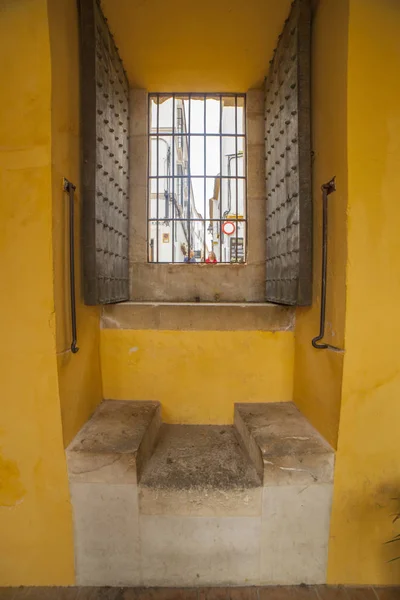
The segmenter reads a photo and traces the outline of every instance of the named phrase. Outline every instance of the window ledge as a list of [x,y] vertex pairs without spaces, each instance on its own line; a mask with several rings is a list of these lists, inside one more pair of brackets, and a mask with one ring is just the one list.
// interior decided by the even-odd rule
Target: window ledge
[[290,331],[294,330],[295,312],[294,307],[287,307],[268,303],[172,302],[136,301],[104,306],[103,309],[101,323],[102,329],[127,329],[178,330],[200,330],[239,331],[243,330],[272,331]]

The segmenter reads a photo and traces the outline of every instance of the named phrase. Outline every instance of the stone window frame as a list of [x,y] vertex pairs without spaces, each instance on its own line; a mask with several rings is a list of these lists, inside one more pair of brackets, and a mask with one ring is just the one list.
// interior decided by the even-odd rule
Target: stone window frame
[[148,193],[148,91],[141,89],[130,89],[130,249],[129,271],[130,279],[130,301],[137,302],[238,302],[243,303],[265,302],[265,270],[266,248],[265,220],[266,214],[265,191],[264,126],[264,93],[262,89],[248,90],[246,94],[247,212],[247,260],[245,264],[225,264],[209,265],[200,263],[192,264],[172,264],[148,262],[148,238],[147,215]]

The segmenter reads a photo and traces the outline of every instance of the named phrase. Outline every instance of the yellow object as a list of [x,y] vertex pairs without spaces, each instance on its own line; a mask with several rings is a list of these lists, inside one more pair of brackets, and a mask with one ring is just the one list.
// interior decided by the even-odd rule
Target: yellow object
[[[99,327],[100,307],[88,307],[83,304],[81,287],[80,216],[81,195],[80,189],[79,84],[78,29],[76,3],[69,0],[58,0],[48,3],[52,74],[52,182],[53,204],[53,252],[57,358],[64,445],[68,444],[90,416],[102,398],[99,346]],[[77,324],[79,352],[73,355],[69,350],[71,341],[69,262],[69,223],[68,200],[62,186],[62,180],[64,176],[76,184],[75,207],[75,235]]]
[[387,562],[399,553],[394,544],[384,545],[399,528],[392,523],[392,514],[398,506],[392,499],[400,496],[400,369],[398,343],[400,328],[397,313],[400,302],[400,239],[399,234],[400,212],[400,84],[397,74],[400,70],[399,33],[400,29],[400,4],[393,0],[353,0],[350,4],[348,70],[348,171],[349,175],[348,204],[348,246],[345,353],[340,421],[330,542],[328,578],[330,583],[387,584],[399,583],[399,564]]
[[296,345],[295,356],[294,401],[311,422],[326,438],[336,448],[339,423],[343,362],[343,353],[317,350],[312,347],[311,341],[319,332],[320,303],[322,216],[321,185],[336,175],[337,190],[329,199],[328,261],[326,327],[325,341],[339,348],[344,348],[345,282],[347,247],[347,79],[348,8],[348,1],[326,0],[319,3],[314,15],[312,28],[313,42],[312,67],[312,145],[314,153],[313,166],[314,244],[313,287],[313,307],[297,310],[295,334]]
[[228,424],[233,422],[233,407],[235,402],[271,402],[290,401],[292,394],[294,341],[292,332],[222,331],[171,331],[104,329],[101,333],[101,353],[104,395],[106,399],[129,400],[158,400],[162,403],[163,419],[170,423]]
[[[323,0],[317,6],[313,22],[313,65],[312,114],[314,162],[314,296],[312,309],[298,309],[296,317],[294,399],[306,416],[337,449],[334,492],[328,562],[328,583],[367,584],[399,583],[398,564],[388,562],[396,553],[394,546],[383,544],[399,531],[392,523],[391,513],[396,509],[391,498],[399,496],[400,468],[399,464],[400,382],[398,353],[396,347],[399,327],[395,317],[400,299],[400,280],[394,271],[400,257],[398,229],[400,210],[397,198],[400,187],[399,163],[400,159],[400,86],[393,74],[399,71],[398,33],[400,26],[400,5],[393,1],[353,0],[342,2]],[[319,330],[321,251],[321,185],[333,176],[337,175],[337,192],[329,198],[329,259],[326,331],[325,341],[345,351],[314,350],[310,342]]]
[[203,0],[199,2],[180,0],[156,0],[139,2],[134,0],[102,0],[102,6],[121,53],[131,86],[157,92],[179,91],[184,92],[245,92],[250,88],[261,85],[284,20],[289,13],[291,0],[249,0],[245,3],[241,0]]
[[0,437],[0,585],[69,585],[74,583],[74,567],[72,519],[62,433],[56,352],[56,321],[55,317],[52,242],[52,180],[51,73],[49,31],[46,0],[16,0],[0,4],[0,77],[2,84],[0,103],[0,250],[1,263],[0,328],[3,342],[0,346],[1,384]]

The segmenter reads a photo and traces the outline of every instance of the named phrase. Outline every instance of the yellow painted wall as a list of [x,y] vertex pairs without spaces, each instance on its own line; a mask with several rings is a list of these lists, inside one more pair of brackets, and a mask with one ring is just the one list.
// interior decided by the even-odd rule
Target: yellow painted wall
[[[48,1],[52,74],[52,159],[54,286],[56,315],[56,338],[59,385],[64,441],[66,446],[88,418],[102,398],[99,347],[99,327],[100,307],[85,307],[81,295],[80,258],[80,168],[79,91],[79,57],[77,0]],[[75,229],[77,324],[79,353],[73,355],[70,351],[71,338],[69,284],[69,224],[68,199],[61,185],[64,175],[77,186],[76,194]]]
[[337,191],[329,198],[328,265],[326,331],[325,341],[337,347],[344,348],[346,254],[347,218],[347,71],[348,1],[320,0],[315,9],[312,28],[312,147],[314,152],[313,169],[314,232],[313,303],[311,308],[298,309],[296,317],[295,343],[294,400],[302,411],[332,445],[336,446],[339,422],[343,363],[344,354],[328,350],[315,350],[310,341],[319,333],[321,270],[322,212],[321,185],[336,175]]
[[101,353],[104,396],[108,399],[125,400],[159,400],[162,404],[163,418],[166,422],[179,423],[229,424],[233,419],[233,406],[235,402],[291,401],[292,395],[294,345],[292,332],[222,331],[189,331],[119,330],[103,329],[101,333]]
[[399,35],[400,29],[400,4],[395,0],[350,0],[348,83],[348,159],[349,185],[348,256],[345,361],[329,557],[329,581],[345,583],[400,583],[400,563],[387,563],[400,548],[384,544],[396,530],[391,521],[391,515],[396,507],[391,499],[400,495],[400,364],[398,344],[400,325],[397,315],[400,302],[400,201],[400,84],[398,76],[400,69]]
[[[397,0],[319,0],[313,27],[313,124],[315,231],[315,294],[313,308],[298,310],[295,338],[292,332],[149,331],[103,330],[100,334],[104,397],[118,399],[157,399],[163,403],[164,419],[169,422],[231,423],[234,402],[283,401],[292,399],[333,445],[338,438],[328,575],[330,583],[399,583],[399,563],[387,563],[395,547],[382,544],[395,532],[390,516],[395,507],[390,499],[400,495],[399,433],[400,429],[400,377],[397,310],[400,302],[400,237],[398,232],[400,220],[400,85],[396,76],[400,69],[400,6]],[[2,384],[0,412],[0,585],[66,585],[74,583],[72,521],[63,443],[67,443],[101,398],[97,344],[98,311],[79,304],[78,325],[80,352],[75,358],[65,352],[69,342],[66,255],[66,200],[60,189],[63,174],[78,182],[78,134],[76,18],[75,1],[15,0],[1,4],[0,33],[0,77],[7,94],[0,95],[0,262],[1,266],[0,325],[4,343],[0,346],[0,377]],[[346,345],[346,354],[312,350],[311,339],[318,332],[320,252],[320,185],[336,173],[338,192],[331,197],[330,258],[327,341],[339,347]]]
[[51,73],[47,10],[47,0],[15,0],[1,3],[0,18],[0,77],[2,84],[0,99],[0,256],[1,274],[0,297],[0,329],[2,337],[0,348],[0,378],[2,387],[0,401],[0,585],[47,584],[73,584],[74,568],[71,511],[63,443],[57,378],[56,337],[53,290],[51,154]]
[[236,0],[203,0],[199,2],[183,0],[156,0],[139,2],[131,0],[102,0],[101,4],[124,61],[131,86],[157,92],[166,91],[199,91],[244,92],[251,88],[257,88],[262,84],[271,55],[290,9],[291,0]]

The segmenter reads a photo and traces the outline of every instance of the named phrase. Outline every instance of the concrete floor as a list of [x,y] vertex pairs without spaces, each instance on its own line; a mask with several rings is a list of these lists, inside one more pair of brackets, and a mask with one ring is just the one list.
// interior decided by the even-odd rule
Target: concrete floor
[[400,600],[400,587],[364,587],[320,586],[286,586],[256,587],[234,588],[230,587],[206,588],[123,588],[97,587],[72,587],[68,588],[44,587],[0,588],[0,600]]

